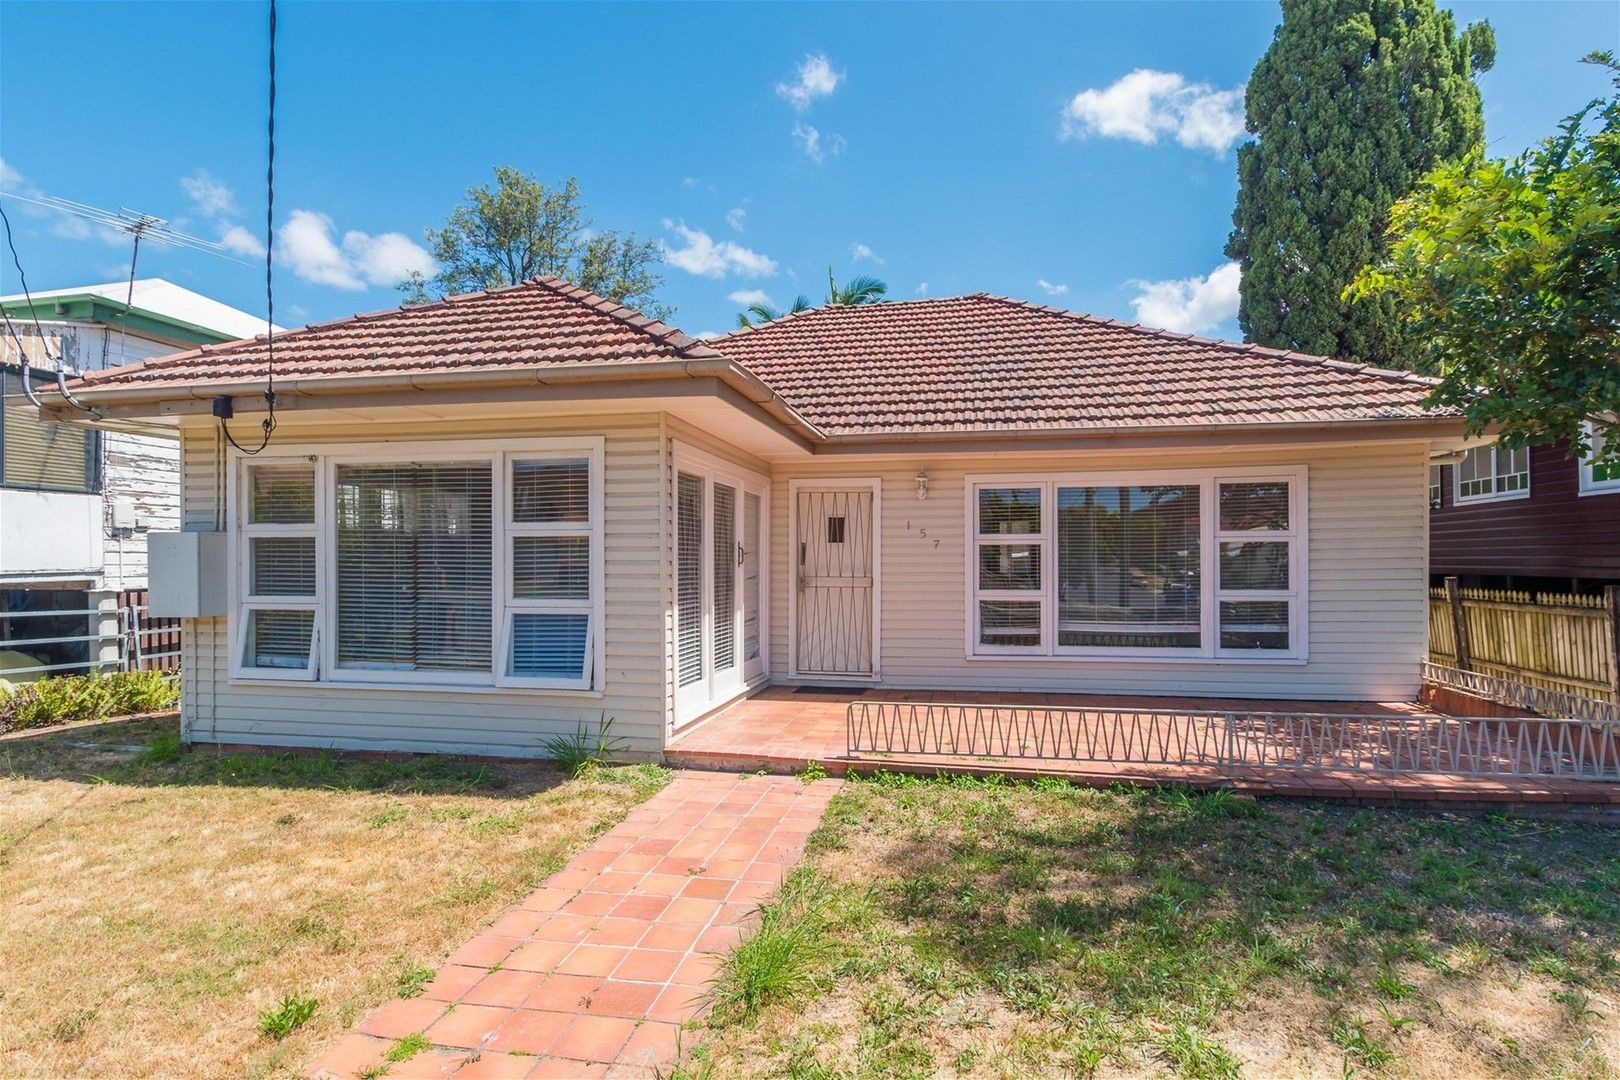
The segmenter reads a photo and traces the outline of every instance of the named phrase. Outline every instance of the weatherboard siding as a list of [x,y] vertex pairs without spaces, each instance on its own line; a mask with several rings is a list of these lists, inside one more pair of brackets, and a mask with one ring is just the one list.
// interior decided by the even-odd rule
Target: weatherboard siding
[[[660,419],[655,415],[628,415],[563,421],[530,419],[400,426],[380,435],[376,425],[281,428],[287,442],[374,445],[386,440],[602,435],[605,439],[605,686],[601,694],[481,688],[367,688],[315,683],[231,681],[232,618],[186,620],[185,624],[183,722],[188,740],[206,742],[525,756],[540,756],[547,737],[573,734],[582,722],[591,730],[606,716],[627,750],[651,757],[664,746],[667,588],[663,552],[663,457]],[[182,445],[184,528],[205,531],[215,528],[217,487],[215,432],[209,427],[187,432]]]
[[[794,582],[788,535],[789,481],[799,478],[880,477],[882,482],[881,609],[881,685],[895,688],[1058,691],[1085,693],[1355,700],[1409,700],[1418,692],[1418,666],[1426,647],[1426,448],[1416,443],[1270,452],[1230,451],[1130,457],[1104,452],[992,457],[926,456],[844,460],[778,469],[772,473],[771,633],[773,681],[790,682],[788,590]],[[1073,660],[966,659],[964,476],[985,473],[1053,473],[1124,469],[1258,468],[1301,464],[1308,467],[1309,657],[1303,664]],[[930,479],[927,501],[917,500],[915,476],[924,467]]]

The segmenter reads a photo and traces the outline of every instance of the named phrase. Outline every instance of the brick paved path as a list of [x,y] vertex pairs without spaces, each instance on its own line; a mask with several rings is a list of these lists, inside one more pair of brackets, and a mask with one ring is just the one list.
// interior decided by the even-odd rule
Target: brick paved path
[[307,1067],[312,1076],[350,1077],[380,1064],[395,1040],[422,1031],[433,1048],[389,1067],[389,1078],[434,1077],[652,1076],[675,1060],[677,1045],[695,1046],[706,991],[723,955],[745,935],[749,916],[796,862],[839,782],[685,771],[481,933],[454,952],[419,997],[393,1001],[376,1011]]

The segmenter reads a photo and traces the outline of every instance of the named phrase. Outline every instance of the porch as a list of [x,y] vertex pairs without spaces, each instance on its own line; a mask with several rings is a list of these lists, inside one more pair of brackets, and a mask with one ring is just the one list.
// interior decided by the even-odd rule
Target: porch
[[1454,808],[1520,803],[1620,806],[1620,744],[1614,727],[1531,717],[1457,718],[1408,702],[1330,702],[989,692],[832,689],[772,686],[739,701],[676,736],[664,754],[671,764],[699,768],[795,772],[816,761],[832,772],[996,773],[1012,777],[1058,776],[1093,787],[1117,783],[1233,787],[1248,793],[1342,799],[1368,803],[1441,804]]

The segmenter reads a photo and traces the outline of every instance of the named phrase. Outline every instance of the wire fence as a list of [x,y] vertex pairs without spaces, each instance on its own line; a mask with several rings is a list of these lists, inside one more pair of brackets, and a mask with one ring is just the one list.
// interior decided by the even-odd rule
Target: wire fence
[[1564,719],[1463,717],[1398,714],[1348,715],[1276,712],[1206,712],[897,702],[851,701],[845,718],[848,756],[936,757],[1209,767],[1221,770],[1275,769],[1405,774],[1419,773],[1482,777],[1536,777],[1620,781],[1620,722]]

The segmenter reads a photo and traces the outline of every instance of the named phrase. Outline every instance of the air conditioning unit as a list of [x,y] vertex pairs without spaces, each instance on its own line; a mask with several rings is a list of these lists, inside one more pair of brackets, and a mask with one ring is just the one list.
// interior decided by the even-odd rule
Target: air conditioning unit
[[153,532],[148,534],[149,583],[148,605],[151,616],[166,618],[203,618],[224,615],[228,609],[228,538],[224,532]]

